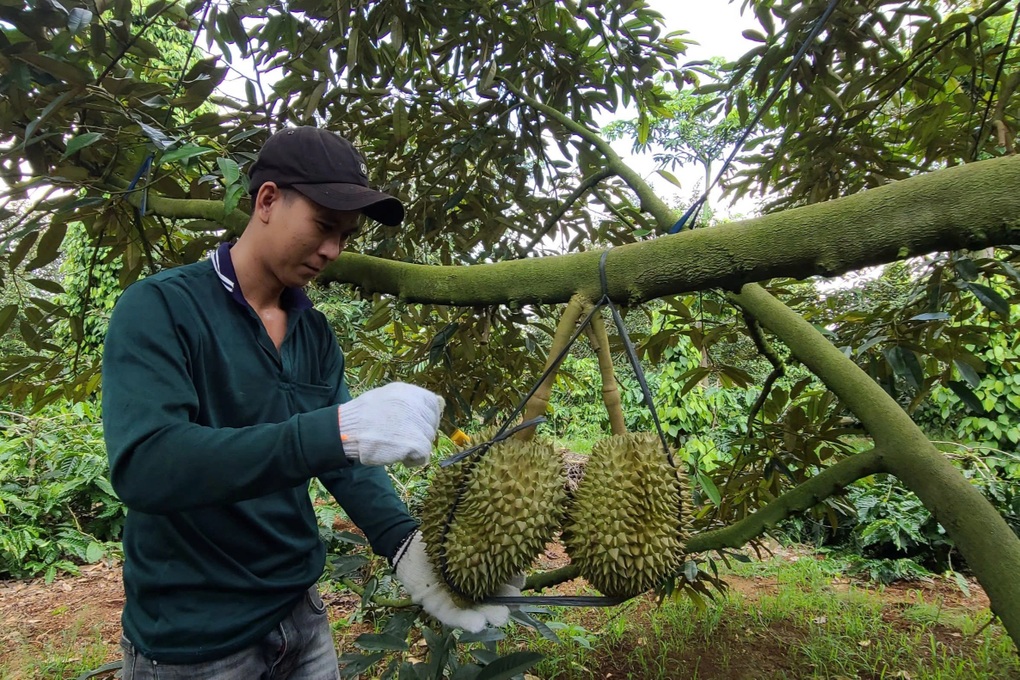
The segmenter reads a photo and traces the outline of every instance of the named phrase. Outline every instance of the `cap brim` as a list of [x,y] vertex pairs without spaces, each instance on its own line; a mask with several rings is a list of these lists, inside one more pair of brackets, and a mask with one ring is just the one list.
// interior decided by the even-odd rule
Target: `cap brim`
[[314,202],[331,210],[360,211],[370,218],[388,226],[397,226],[403,221],[405,212],[403,204],[399,200],[388,194],[355,184],[343,183],[333,184],[294,184],[290,186]]

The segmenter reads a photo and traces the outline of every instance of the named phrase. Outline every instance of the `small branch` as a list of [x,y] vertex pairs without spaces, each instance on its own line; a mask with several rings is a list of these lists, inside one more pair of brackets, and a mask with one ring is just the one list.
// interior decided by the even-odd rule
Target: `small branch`
[[[544,416],[547,410],[552,389],[555,380],[557,367],[553,369],[553,363],[563,351],[575,331],[578,322],[581,316],[586,300],[579,295],[575,295],[570,300],[562,314],[550,347],[547,360],[543,372],[550,372],[527,403],[523,419],[526,421],[540,416]],[[522,430],[514,436],[521,441],[528,441],[532,439],[537,428],[533,426]]]
[[113,59],[96,80],[96,85],[101,85],[103,81],[123,58],[139,38],[170,8],[176,5],[177,1],[165,5],[144,24],[137,33],[132,36],[117,55]]
[[[809,509],[858,480],[871,475],[886,471],[883,459],[884,453],[877,447],[868,451],[856,454],[833,465],[782,495],[757,512],[727,527],[694,535],[686,543],[685,550],[687,554],[701,553],[724,548],[740,548],[756,537],[775,527],[783,520],[798,512]],[[532,574],[527,579],[523,590],[539,590],[571,580],[580,576],[576,565],[567,565],[555,570]]]
[[750,439],[753,432],[753,421],[765,403],[775,382],[785,374],[785,366],[779,356],[767,341],[761,328],[754,316],[741,308],[742,316],[751,338],[760,354],[766,357],[773,369],[765,381],[760,394],[750,410],[747,421],[748,438]]
[[[210,199],[174,199],[150,192],[147,199],[147,212],[156,214],[169,219],[196,219],[216,223],[230,234],[239,234],[247,225],[250,216],[237,208],[225,215],[223,201]],[[126,192],[128,184],[111,176],[105,189],[114,193],[124,193],[126,201],[138,209],[141,205],[141,195],[139,191]]]
[[697,534],[687,542],[686,549],[688,553],[698,553],[725,548],[739,548],[754,538],[777,526],[780,522],[797,512],[808,510],[858,480],[871,475],[886,471],[884,463],[884,452],[877,447],[867,451],[853,455],[833,465],[782,495],[757,512],[727,527]]
[[554,586],[577,578],[580,574],[578,567],[572,563],[557,569],[545,572],[536,572],[527,577],[525,584],[521,591],[539,591],[545,588]]
[[576,202],[585,194],[600,182],[615,174],[608,168],[602,168],[581,181],[581,183],[564,201],[553,214],[549,216],[538,232],[526,246],[519,250],[522,257],[528,256],[540,241],[554,228],[556,224],[572,206]]
[[606,160],[606,169],[623,180],[638,196],[642,210],[649,212],[659,225],[673,222],[673,211],[654,192],[644,179],[625,162],[600,135],[590,128],[572,119],[565,114],[527,95],[504,78],[498,78],[508,90],[525,103],[577,136],[600,152]]

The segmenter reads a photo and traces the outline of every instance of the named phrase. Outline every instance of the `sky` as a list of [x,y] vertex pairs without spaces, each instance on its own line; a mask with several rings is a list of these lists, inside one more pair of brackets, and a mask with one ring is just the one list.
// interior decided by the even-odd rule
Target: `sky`
[[[683,58],[684,62],[719,57],[734,60],[756,45],[743,37],[742,32],[749,28],[759,28],[752,12],[748,10],[742,15],[740,11],[742,0],[731,2],[724,0],[648,0],[649,6],[664,16],[667,31],[684,30],[688,32],[684,37],[700,44],[690,46]],[[700,167],[680,168],[670,171],[680,180],[682,188],[678,188],[660,176],[650,154],[632,155],[630,140],[619,140],[613,144],[614,149],[654,187],[671,206],[679,195],[687,203],[696,189],[703,190],[703,171]],[[714,191],[710,201],[719,217],[748,216],[754,209],[754,202],[746,200],[731,206],[720,198],[719,191]],[[598,122],[605,123],[611,120],[632,117],[624,113],[619,113]]]

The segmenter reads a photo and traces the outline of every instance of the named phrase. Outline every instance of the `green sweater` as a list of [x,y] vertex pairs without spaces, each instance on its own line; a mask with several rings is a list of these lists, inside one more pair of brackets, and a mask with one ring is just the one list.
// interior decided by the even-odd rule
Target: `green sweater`
[[324,571],[325,554],[309,495],[309,479],[317,476],[366,535],[375,553],[390,557],[416,524],[396,494],[384,469],[349,463],[340,444],[336,404],[351,399],[343,378],[343,357],[325,317],[314,309],[299,289],[285,291],[289,327],[278,351],[257,316],[244,300],[230,264],[229,246],[222,246],[210,260],[166,271],[132,285],[117,304],[109,326],[103,362],[103,414],[112,485],[129,510],[123,532],[125,604],[122,620],[125,634],[144,656],[167,663],[191,663],[220,658],[254,643],[276,626]]

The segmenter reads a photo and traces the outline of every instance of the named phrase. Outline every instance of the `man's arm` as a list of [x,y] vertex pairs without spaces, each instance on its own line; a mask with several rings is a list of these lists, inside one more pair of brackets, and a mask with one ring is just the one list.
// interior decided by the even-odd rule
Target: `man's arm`
[[144,281],[131,286],[118,302],[109,325],[103,359],[103,399],[104,429],[113,487],[128,508],[152,514],[164,514],[249,499],[301,484],[327,471],[350,466],[340,443],[336,406],[297,415],[283,422],[238,428],[211,428],[192,422],[200,406],[190,374],[185,341],[159,288]]
[[[406,507],[397,494],[384,468],[355,464],[346,468],[333,470],[319,476],[320,480],[337,501],[351,520],[365,535],[375,553],[391,559],[402,542],[417,526],[417,522],[410,515]],[[344,361],[339,347],[332,335],[332,330],[327,330],[331,337],[330,348],[325,354],[324,359],[328,365],[327,374],[333,376],[338,387],[333,400],[338,404],[349,402],[351,398],[344,375]]]

